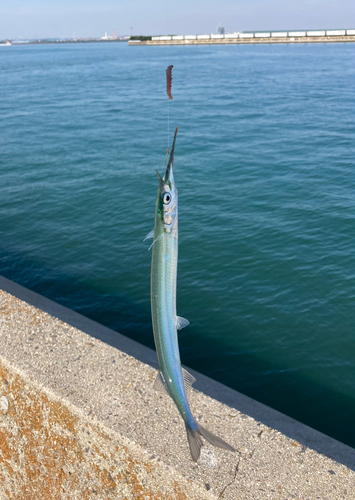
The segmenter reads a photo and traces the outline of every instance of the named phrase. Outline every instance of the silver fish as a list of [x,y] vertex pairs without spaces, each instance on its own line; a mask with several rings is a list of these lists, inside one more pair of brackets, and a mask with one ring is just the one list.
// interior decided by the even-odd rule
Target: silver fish
[[157,171],[159,182],[156,205],[154,232],[149,233],[146,239],[153,237],[153,244],[151,274],[151,306],[153,330],[160,371],[154,385],[156,390],[165,390],[172,398],[185,423],[190,450],[193,460],[197,462],[203,444],[201,436],[213,445],[231,451],[235,451],[233,447],[198,424],[192,414],[186,394],[195,380],[193,376],[181,367],[177,330],[187,326],[190,322],[176,315],[176,284],[178,253],[178,194],[173,175],[173,167],[175,146],[178,128],[176,128],[174,139],[169,159],[163,179]]

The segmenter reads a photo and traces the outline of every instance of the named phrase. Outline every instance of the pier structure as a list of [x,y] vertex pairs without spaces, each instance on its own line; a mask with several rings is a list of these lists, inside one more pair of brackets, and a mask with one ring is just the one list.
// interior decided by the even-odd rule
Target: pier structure
[[315,43],[338,42],[355,42],[355,29],[344,29],[340,30],[284,31],[269,32],[265,31],[261,32],[238,32],[230,34],[225,33],[193,35],[170,35],[135,37],[131,37],[128,43],[130,45],[189,45],[218,44],[244,44],[267,43]]
[[0,277],[0,500],[99,500],[222,500],[313,499],[320,498],[329,500],[350,499],[355,491],[355,450],[203,375],[191,370],[196,379],[190,399],[192,410],[198,422],[233,445],[237,451],[233,453],[204,444],[198,463],[192,462],[183,422],[173,402],[167,395],[155,391],[153,387],[158,365],[155,352],[95,322],[5,278]]

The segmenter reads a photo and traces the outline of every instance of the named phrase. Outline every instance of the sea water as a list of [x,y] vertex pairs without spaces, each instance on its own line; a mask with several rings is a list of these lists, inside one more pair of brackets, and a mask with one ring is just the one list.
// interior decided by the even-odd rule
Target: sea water
[[[355,115],[354,44],[331,44],[129,47],[125,43],[8,46],[0,48],[0,274],[81,313],[141,343],[153,347],[149,291],[151,255],[143,239],[153,226],[158,181],[154,169],[164,172],[166,149],[171,143],[175,126],[179,127],[174,167],[179,196],[178,314],[190,320],[190,326],[179,332],[182,363],[348,444],[355,447],[354,256],[354,119]],[[165,92],[165,68],[173,64],[173,99],[170,103]]]

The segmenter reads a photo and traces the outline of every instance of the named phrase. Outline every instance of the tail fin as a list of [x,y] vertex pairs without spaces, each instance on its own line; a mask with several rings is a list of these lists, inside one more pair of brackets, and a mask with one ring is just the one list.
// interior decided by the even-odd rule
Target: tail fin
[[212,433],[200,425],[198,425],[198,430],[194,430],[188,423],[185,423],[189,445],[192,458],[195,462],[199,459],[201,448],[204,445],[200,436],[204,437],[208,442],[214,446],[231,451],[235,451],[235,449],[230,445],[217,436]]
[[214,446],[231,451],[235,451],[235,448],[234,448],[223,440],[206,429],[200,425],[199,426],[199,432],[208,442]]
[[188,441],[192,458],[196,463],[199,458],[202,445],[203,447],[203,443],[198,431],[192,429],[190,425],[187,423],[185,423],[187,434]]

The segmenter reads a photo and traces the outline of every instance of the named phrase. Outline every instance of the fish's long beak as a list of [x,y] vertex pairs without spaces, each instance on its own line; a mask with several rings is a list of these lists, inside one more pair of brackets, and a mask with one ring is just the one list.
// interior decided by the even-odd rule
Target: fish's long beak
[[170,153],[170,154],[165,175],[165,180],[168,180],[170,177],[170,173],[172,169],[174,160],[174,154],[176,141],[178,129],[178,127],[176,127],[173,143]]

